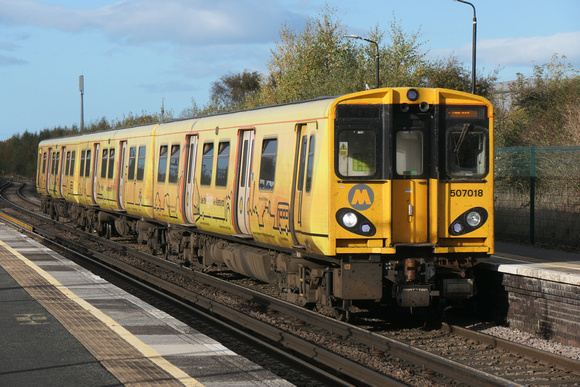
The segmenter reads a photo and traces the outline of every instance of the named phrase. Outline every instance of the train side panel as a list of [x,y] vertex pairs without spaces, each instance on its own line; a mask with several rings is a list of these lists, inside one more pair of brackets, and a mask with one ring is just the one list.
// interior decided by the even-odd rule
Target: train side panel
[[123,133],[123,140],[125,143],[125,152],[124,165],[122,166],[123,174],[123,193],[121,198],[124,208],[129,215],[153,219],[154,217],[153,206],[153,186],[155,147],[155,138],[159,123],[138,128],[129,129]]
[[187,120],[171,123],[161,124],[157,131],[154,148],[150,153],[154,157],[153,174],[153,213],[156,220],[172,223],[176,223],[180,224],[185,223],[185,219],[183,209],[183,193],[185,178],[185,156],[187,148],[186,137],[190,133],[192,120]]
[[235,212],[235,199],[238,158],[238,152],[240,137],[239,128],[234,120],[227,116],[203,118],[195,127],[197,146],[194,178],[195,182],[190,204],[193,208],[192,212],[197,226],[201,229],[226,235],[235,234],[244,234],[235,227],[237,216],[247,216],[244,212],[239,213]]
[[80,199],[79,180],[78,174],[80,161],[78,156],[79,141],[79,137],[73,137],[63,150],[62,153],[63,160],[62,171],[61,190],[63,198],[67,201],[73,203],[79,203]]
[[37,169],[36,178],[36,184],[37,192],[42,195],[49,195],[48,186],[48,172],[50,168],[49,163],[50,146],[44,141],[39,144],[38,155]]
[[96,162],[96,169],[93,171],[96,175],[96,201],[98,206],[103,209],[110,210],[119,210],[118,197],[118,154],[120,154],[120,143],[116,138],[119,131],[107,131],[102,134],[96,142],[95,152]]

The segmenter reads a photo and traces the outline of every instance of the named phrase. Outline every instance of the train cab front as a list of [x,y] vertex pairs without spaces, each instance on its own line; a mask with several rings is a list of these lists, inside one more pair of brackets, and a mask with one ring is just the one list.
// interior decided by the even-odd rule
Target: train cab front
[[[429,306],[437,303],[471,298],[476,292],[473,275],[473,266],[493,252],[493,114],[491,105],[483,98],[462,92],[440,89],[397,88],[368,91],[346,97],[335,105],[334,134],[334,179],[331,190],[335,228],[336,255],[342,261],[341,274],[344,279],[346,268],[364,270],[380,261],[381,270],[366,270],[365,278],[349,288],[360,290],[343,296],[361,296],[360,289],[382,288],[384,296],[392,296],[400,306],[411,308]],[[340,289],[349,289],[344,283],[338,283]]]

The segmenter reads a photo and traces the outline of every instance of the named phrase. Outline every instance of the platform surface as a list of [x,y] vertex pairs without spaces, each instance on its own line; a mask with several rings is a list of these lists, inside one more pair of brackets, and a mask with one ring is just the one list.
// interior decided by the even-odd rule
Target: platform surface
[[0,222],[0,350],[0,386],[104,386],[127,385],[246,386],[290,386],[290,383],[232,351],[216,341],[129,294],[6,225]]
[[580,253],[569,252],[561,250],[543,248],[530,245],[519,244],[500,242],[496,241],[495,253],[486,264],[490,265],[500,272],[508,274],[512,274],[575,285],[580,285]]

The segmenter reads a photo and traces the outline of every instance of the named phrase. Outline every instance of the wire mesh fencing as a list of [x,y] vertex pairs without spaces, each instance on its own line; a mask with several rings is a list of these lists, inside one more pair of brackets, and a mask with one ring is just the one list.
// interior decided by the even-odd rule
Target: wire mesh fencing
[[568,147],[519,147],[495,149],[495,224],[497,237],[535,242],[545,242],[580,247],[580,146]]

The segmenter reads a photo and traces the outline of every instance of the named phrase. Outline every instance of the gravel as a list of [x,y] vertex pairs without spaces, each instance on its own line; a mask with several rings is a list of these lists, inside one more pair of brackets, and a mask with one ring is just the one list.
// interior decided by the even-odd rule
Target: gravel
[[485,328],[477,326],[469,327],[471,328],[475,328],[479,331],[489,335],[525,345],[575,360],[580,360],[580,348],[570,346],[566,346],[559,343],[536,337],[534,335],[512,328],[500,326],[494,326]]

